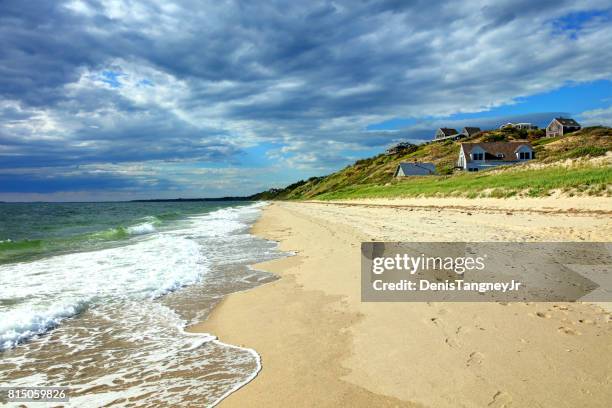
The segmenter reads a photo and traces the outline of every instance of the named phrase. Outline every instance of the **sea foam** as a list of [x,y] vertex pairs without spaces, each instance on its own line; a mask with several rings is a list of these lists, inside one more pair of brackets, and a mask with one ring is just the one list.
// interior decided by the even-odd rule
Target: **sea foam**
[[2,313],[2,319],[0,322],[0,350],[7,349],[33,336],[41,334],[59,325],[62,320],[78,313],[85,307],[85,301],[77,299],[70,299],[72,300],[52,304],[41,310],[33,311],[28,307],[20,307],[11,311],[10,313]]
[[[247,232],[248,225],[256,219],[263,204],[258,203],[246,206],[224,208],[206,214],[190,217],[185,228],[164,232],[156,231],[155,224],[160,222],[154,217],[145,217],[142,223],[124,229],[136,241],[124,246],[101,250],[60,255],[30,262],[0,265],[0,299],[10,300],[10,307],[0,306],[0,350],[12,347],[26,340],[56,327],[65,319],[74,316],[92,304],[107,299],[132,299],[155,298],[200,280],[208,269],[209,260],[203,254],[204,250],[218,262],[236,261],[244,250],[232,251],[234,245],[238,249],[251,239]],[[224,251],[214,251],[213,245],[227,245]]]
[[196,283],[207,269],[206,261],[198,244],[192,240],[183,237],[158,234],[150,238],[125,246],[95,251],[61,255],[26,263],[11,264],[0,266],[0,276],[8,280],[0,286],[0,299],[13,299],[14,306],[0,309],[0,340],[2,348],[10,347],[34,335],[39,334],[58,325],[64,319],[74,315],[92,302],[103,298],[154,298],[185,285]]
[[126,231],[131,235],[140,235],[152,233],[156,231],[156,229],[153,223],[141,223],[143,224],[138,224],[127,228]]

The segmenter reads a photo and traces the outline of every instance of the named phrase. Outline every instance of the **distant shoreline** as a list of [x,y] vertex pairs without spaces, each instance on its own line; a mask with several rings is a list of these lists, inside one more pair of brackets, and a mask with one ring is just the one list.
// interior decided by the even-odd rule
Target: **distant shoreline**
[[99,203],[122,203],[139,202],[143,203],[148,202],[208,202],[245,201],[261,201],[250,197],[220,197],[218,198],[187,198],[165,199],[147,199],[125,200],[116,200],[94,201],[0,201],[0,204],[33,204],[37,203],[64,204],[76,204]]
[[129,200],[125,202],[197,202],[204,201],[202,202],[221,201],[258,201],[253,199],[250,197],[221,197],[217,198],[188,198],[166,199],[149,199]]

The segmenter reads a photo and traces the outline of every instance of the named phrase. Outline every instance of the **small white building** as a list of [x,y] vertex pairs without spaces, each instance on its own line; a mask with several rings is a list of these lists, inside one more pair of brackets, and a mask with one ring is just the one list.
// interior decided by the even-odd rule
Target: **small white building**
[[539,127],[531,123],[526,123],[517,123],[513,126],[518,129],[531,130],[537,130],[538,128]]
[[399,163],[395,171],[394,177],[419,176],[434,175],[436,172],[434,163],[407,162],[404,163]]
[[534,159],[535,157],[532,146],[527,142],[490,142],[486,143],[461,143],[457,165],[458,167],[468,171],[478,171],[502,165],[510,165]]

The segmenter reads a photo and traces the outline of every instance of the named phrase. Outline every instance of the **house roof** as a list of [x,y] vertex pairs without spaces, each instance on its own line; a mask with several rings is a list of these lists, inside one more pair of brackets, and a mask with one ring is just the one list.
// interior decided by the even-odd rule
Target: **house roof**
[[[479,147],[485,151],[485,160],[512,161],[516,161],[516,151],[522,146],[528,146],[531,150],[532,148],[529,142],[486,142],[482,143],[461,143],[461,148],[467,161],[471,161],[470,154],[475,147]],[[497,157],[501,154],[504,157]]]
[[396,169],[395,175],[400,167],[405,174],[410,173],[414,170],[426,170],[433,174],[434,174],[436,170],[434,163],[412,162],[403,162],[398,164],[398,169]]
[[458,134],[457,130],[453,128],[439,128],[440,131],[446,136],[448,136]]
[[578,122],[571,118],[567,118],[559,117],[554,119],[563,125],[563,126],[574,127],[578,127],[580,126]]
[[481,131],[482,130],[478,127],[464,127],[462,131],[462,133],[467,133],[468,135],[472,135],[477,133]]

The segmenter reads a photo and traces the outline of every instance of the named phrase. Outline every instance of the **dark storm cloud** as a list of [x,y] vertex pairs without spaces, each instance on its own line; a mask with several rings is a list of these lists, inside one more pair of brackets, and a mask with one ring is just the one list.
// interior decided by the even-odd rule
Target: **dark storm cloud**
[[[403,130],[395,132],[365,132],[366,125],[394,117],[438,117],[461,112],[476,112],[511,102],[515,98],[557,88],[567,81],[609,80],[612,69],[612,28],[603,20],[584,21],[579,32],[568,36],[553,27],[552,22],[574,12],[610,9],[608,2],[532,1],[457,2],[405,1],[339,1],[299,2],[105,1],[29,2],[4,0],[0,4],[0,169],[66,166],[82,164],[197,160],[211,162],[239,163],[243,150],[261,143],[276,143],[288,148],[272,155],[277,160],[293,158],[318,168],[337,166],[345,152],[384,146],[399,137],[423,138],[425,130]],[[321,141],[332,142],[323,153]]]

